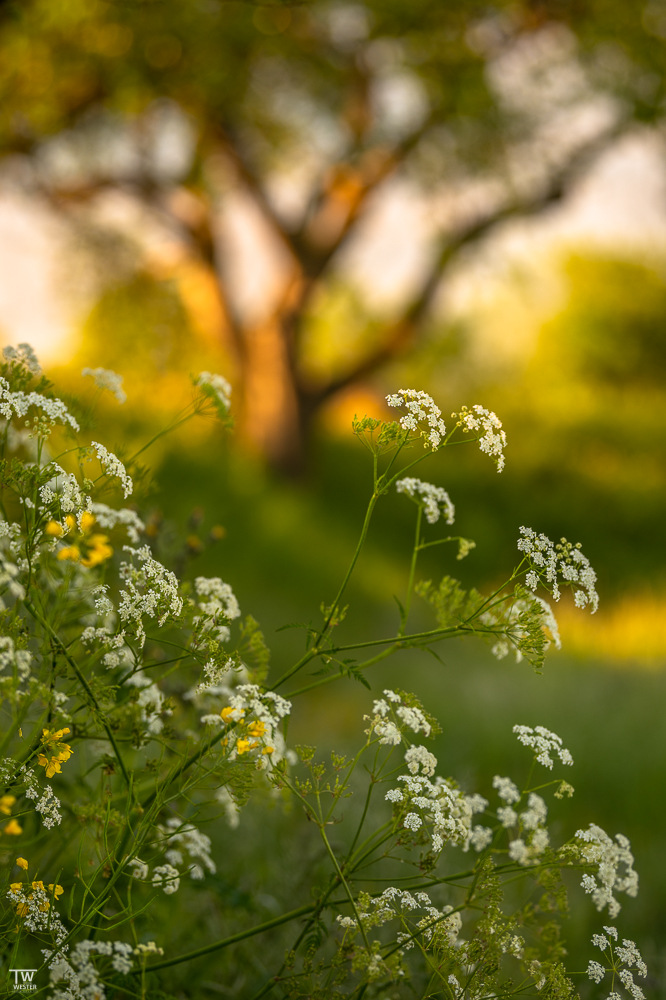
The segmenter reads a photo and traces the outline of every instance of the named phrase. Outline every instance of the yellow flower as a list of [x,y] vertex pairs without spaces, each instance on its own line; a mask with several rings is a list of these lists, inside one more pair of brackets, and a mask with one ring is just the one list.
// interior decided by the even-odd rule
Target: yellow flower
[[68,514],[65,519],[69,531],[72,531],[76,526],[76,518],[72,514]]
[[267,746],[262,750],[262,754],[266,755],[267,754],[271,754],[273,753],[275,748],[271,746]]
[[81,560],[81,564],[89,568],[101,564],[113,555],[113,549],[108,543],[108,536],[100,534],[95,534],[86,540],[88,544],[87,556]]
[[245,713],[243,709],[235,709],[230,706],[227,706],[221,710],[220,715],[224,722],[228,723],[233,720],[233,716],[235,712],[240,712],[241,717],[243,717]]
[[260,737],[264,735],[266,731],[266,725],[261,721],[255,721],[250,725],[249,730],[249,735],[256,737]]
[[23,902],[18,905],[16,913],[19,917],[23,917],[27,915],[29,911],[29,905],[25,902]]
[[49,884],[48,887],[49,891],[54,895],[56,899],[61,895],[62,895],[64,891],[63,887],[59,885],[55,885],[55,890],[54,888],[54,884]]
[[60,550],[57,555],[57,559],[61,561],[69,561],[78,562],[80,559],[80,548],[76,545],[71,545]]
[[16,819],[12,819],[4,828],[4,833],[10,835],[19,835],[23,832],[23,828],[20,825]]
[[87,511],[84,511],[81,516],[81,522],[80,526],[82,531],[87,532],[95,523],[95,516],[91,513]]
[[46,777],[50,778],[56,773],[61,773],[61,763],[66,761],[72,756],[73,752],[69,745],[61,742],[62,738],[71,732],[70,728],[66,727],[62,729],[54,732],[44,729],[41,742],[50,753],[50,757],[45,753],[39,753],[37,761],[38,765],[45,767]]
[[29,865],[27,860],[21,857],[17,858],[15,863],[24,870],[28,869]]
[[14,882],[16,883],[11,883],[9,888],[12,893],[17,893],[23,890],[23,884],[19,882]]
[[34,881],[33,880],[32,885],[33,890],[38,890],[36,889],[44,890],[44,885],[43,881]]
[[62,526],[58,522],[54,520],[50,520],[46,526],[45,530],[45,534],[56,537],[61,537],[64,533]]
[[16,801],[15,797],[11,795],[2,795],[0,798],[0,813],[7,815],[11,815],[11,808]]
[[250,749],[250,741],[245,739],[239,739],[236,744],[236,750],[238,755],[241,755],[246,752]]

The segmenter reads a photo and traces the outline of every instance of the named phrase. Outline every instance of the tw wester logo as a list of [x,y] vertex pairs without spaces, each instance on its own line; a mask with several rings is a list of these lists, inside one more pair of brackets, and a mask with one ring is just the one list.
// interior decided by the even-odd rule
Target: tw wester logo
[[37,985],[32,982],[36,969],[10,969],[9,972],[14,978],[14,989],[25,991],[37,991]]

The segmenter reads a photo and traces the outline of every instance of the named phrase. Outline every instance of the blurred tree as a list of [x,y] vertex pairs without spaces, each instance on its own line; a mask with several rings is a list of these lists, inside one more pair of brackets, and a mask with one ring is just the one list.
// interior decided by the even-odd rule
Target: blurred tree
[[[656,0],[642,6],[611,0],[498,0],[491,4],[457,0],[373,0],[251,4],[204,0],[4,0],[0,15],[0,141],[13,173],[71,216],[110,188],[140,203],[145,214],[135,216],[135,230],[148,229],[148,217],[175,236],[180,249],[169,260],[178,264],[185,304],[198,310],[233,357],[242,393],[241,430],[274,466],[291,471],[302,466],[307,429],[315,412],[331,395],[411,346],[426,322],[445,272],[463,249],[512,216],[541,211],[564,196],[584,168],[624,130],[639,122],[657,123],[664,108],[663,40],[666,36],[666,3]],[[427,260],[409,298],[349,361],[330,378],[315,377],[302,360],[302,344],[321,289],[335,283],[341,252],[356,236],[364,213],[388,181],[398,173],[450,200]],[[251,205],[280,253],[277,285],[264,312],[242,306],[230,277],[234,251],[219,237],[219,207],[231,189]]]

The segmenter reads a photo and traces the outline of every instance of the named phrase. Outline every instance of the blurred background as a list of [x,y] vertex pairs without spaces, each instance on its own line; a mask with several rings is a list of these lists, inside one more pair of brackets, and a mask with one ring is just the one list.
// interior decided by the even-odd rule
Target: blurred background
[[[422,565],[425,577],[452,572],[466,583],[498,584],[512,568],[519,524],[580,542],[599,575],[600,610],[594,617],[558,607],[564,649],[549,656],[543,677],[470,644],[441,649],[442,663],[413,653],[369,678],[376,689],[388,683],[415,689],[444,726],[437,750],[445,770],[471,783],[518,765],[510,729],[515,722],[546,725],[562,735],[577,764],[567,824],[598,823],[631,837],[644,885],[637,900],[625,903],[627,921],[655,971],[650,987],[662,991],[666,888],[663,860],[666,603],[664,488],[666,477],[666,1],[589,0],[296,2],[251,4],[226,0],[4,0],[0,5],[0,336],[5,345],[28,340],[63,393],[94,395],[83,366],[112,368],[125,378],[126,403],[102,396],[96,403],[105,441],[122,456],[162,428],[191,397],[189,373],[221,372],[233,383],[236,428],[231,436],[202,421],[160,439],[145,456],[154,473],[136,498],[138,508],[185,575],[220,575],[264,628],[280,671],[300,647],[296,632],[274,632],[285,621],[309,621],[334,593],[356,541],[371,480],[367,457],[349,430],[353,414],[388,415],[383,397],[403,387],[426,388],[446,416],[478,401],[500,414],[510,443],[502,476],[475,448],[438,455],[422,475],[447,488],[457,508],[457,530],[478,544],[465,563],[451,565],[440,551]],[[349,637],[394,629],[393,595],[403,596],[412,531],[411,506],[389,496],[380,508],[350,594]],[[344,750],[369,702],[365,690],[346,681],[312,696],[293,723],[295,735]],[[244,906],[259,874],[229,870],[223,894]],[[251,949],[220,979],[229,995],[242,995],[243,964],[257,961]],[[574,952],[595,921],[581,906],[573,910],[569,944]]]

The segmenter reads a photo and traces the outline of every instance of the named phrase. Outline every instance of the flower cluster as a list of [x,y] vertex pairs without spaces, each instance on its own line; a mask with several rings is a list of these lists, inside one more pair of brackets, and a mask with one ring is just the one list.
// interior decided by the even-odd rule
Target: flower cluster
[[[449,905],[444,906],[441,910],[434,906],[429,895],[424,892],[413,893],[388,886],[380,895],[373,898],[363,893],[359,899],[362,909],[359,913],[360,922],[366,932],[377,926],[381,926],[395,919],[400,919],[404,926],[408,926],[406,920],[420,910],[426,912],[426,916],[416,921],[414,927],[415,933],[401,932],[398,936],[398,943],[408,950],[414,946],[414,939],[417,935],[427,944],[431,942],[435,933],[439,939],[444,938],[452,947],[457,941],[462,925],[460,914]],[[354,917],[338,915],[337,922],[346,932],[358,929],[359,923]]]
[[54,953],[45,952],[47,958],[54,956],[49,964],[51,987],[61,983],[67,984],[64,989],[56,988],[48,1000],[105,1000],[106,995],[103,979],[108,978],[100,973],[93,960],[93,956],[110,959],[110,969],[117,973],[128,975],[133,970],[133,955],[162,954],[162,950],[157,948],[154,942],[136,946],[120,941],[109,942],[87,939],[77,943],[67,957],[68,944]]
[[526,810],[518,814],[510,807],[498,811],[498,816],[503,826],[510,827],[520,823],[522,836],[510,841],[508,852],[511,859],[524,866],[538,862],[540,857],[549,845],[549,835],[546,827],[547,807],[542,797],[532,791],[529,795]]
[[118,613],[122,621],[130,624],[134,627],[140,646],[145,644],[145,632],[143,624],[143,615],[155,619],[161,627],[169,617],[177,618],[182,612],[183,600],[180,595],[178,581],[174,573],[166,569],[158,560],[154,559],[148,545],[137,549],[125,545],[124,549],[139,563],[139,567],[127,562],[120,563],[119,574],[127,587],[120,592],[120,601]]
[[45,433],[56,424],[66,425],[75,431],[79,431],[79,425],[75,418],[71,415],[63,402],[56,398],[49,398],[36,392],[11,391],[9,384],[5,378],[0,377],[0,413],[9,421],[15,416],[20,418],[25,417],[31,407],[43,411],[46,423],[40,422],[39,426],[43,428]]
[[400,424],[403,429],[418,434],[425,439],[425,446],[430,445],[433,450],[437,449],[446,433],[446,426],[441,417],[441,412],[427,392],[410,389],[402,389],[397,393],[386,396],[389,407],[405,407],[408,412],[400,418]]
[[[581,884],[585,891],[590,894],[596,907],[600,911],[607,905],[610,917],[614,918],[622,907],[613,895],[614,891],[626,893],[630,897],[635,897],[638,892],[638,875],[633,868],[634,861],[629,840],[623,834],[617,834],[614,841],[602,828],[592,823],[587,830],[579,830],[576,834],[577,845],[580,856],[587,864],[596,866],[595,876],[584,874]],[[624,872],[620,873],[620,866],[624,866]]]
[[439,520],[441,512],[446,514],[446,523],[450,525],[454,523],[455,509],[446,490],[415,478],[406,478],[396,482],[396,490],[400,493],[405,493],[416,500],[423,507],[428,523],[433,524]]
[[221,375],[208,372],[201,372],[195,380],[195,384],[203,389],[206,394],[214,398],[217,403],[225,410],[229,410],[231,403],[231,398],[232,388],[228,381]]
[[67,761],[72,755],[71,745],[62,742],[62,738],[71,732],[69,728],[65,728],[55,731],[44,729],[40,740],[42,747],[37,759],[37,763],[45,768],[46,777],[50,778],[57,773],[61,773],[61,764]]
[[202,833],[192,823],[185,823],[174,817],[168,819],[165,826],[157,826],[166,843],[165,858],[168,863],[175,866],[182,866],[185,862],[184,855],[187,855],[191,863],[190,872],[190,877],[195,880],[202,880],[204,876],[204,868],[212,874],[216,873],[216,866],[210,855],[211,847],[211,841],[209,837]]
[[[613,926],[603,926],[604,934],[594,934],[592,938],[592,944],[601,950],[607,963],[607,968],[597,961],[591,960],[588,965],[587,976],[596,983],[600,983],[608,971],[616,973],[626,990],[630,993],[634,1000],[644,1000],[644,994],[642,990],[634,981],[631,969],[635,968],[638,975],[645,978],[648,972],[647,967],[634,941],[624,938],[621,945],[617,944],[618,938],[617,928]],[[610,997],[614,1000],[619,997],[617,993],[611,993]],[[627,968],[618,969],[617,965],[618,961]]]
[[30,374],[35,376],[41,374],[42,369],[33,347],[28,343],[18,343],[16,348],[10,345],[4,347],[2,353],[5,360],[10,363],[25,368]]
[[476,850],[483,850],[492,838],[492,832],[482,827],[471,828],[473,814],[484,812],[488,802],[480,795],[465,796],[453,782],[434,776],[438,761],[425,747],[413,746],[406,751],[405,760],[410,773],[397,778],[403,787],[389,789],[384,796],[386,800],[393,803],[397,820],[406,829],[416,834],[425,824],[431,827],[431,841],[433,850],[439,854],[445,842],[460,845],[466,850],[472,845]]
[[138,672],[128,677],[125,682],[126,685],[138,688],[139,692],[136,698],[135,703],[139,713],[139,720],[150,735],[158,735],[162,732],[164,724],[161,715],[171,715],[171,709],[164,708],[165,699],[157,684],[151,681],[144,673]]
[[506,434],[499,419],[495,413],[486,409],[479,404],[475,404],[470,411],[466,406],[458,413],[453,413],[452,417],[457,421],[456,426],[461,427],[464,433],[474,433],[479,443],[480,450],[495,460],[498,473],[502,471],[505,465],[504,450],[506,446]]
[[535,758],[537,762],[552,770],[553,764],[553,758],[556,754],[564,765],[573,765],[573,759],[569,751],[563,747],[561,738],[554,733],[541,726],[533,728],[522,725],[514,725],[513,732],[517,734],[519,742],[535,751]]
[[[241,613],[240,607],[231,587],[219,578],[208,578],[201,576],[195,579],[194,588],[197,595],[196,603],[206,617],[210,619],[206,624],[206,630],[212,630],[218,639],[223,642],[228,640],[231,635],[225,622],[237,619]],[[195,623],[201,621],[201,617],[195,617]]]
[[218,715],[204,715],[201,720],[204,725],[233,725],[233,740],[229,735],[226,745],[230,747],[230,760],[257,750],[257,766],[262,769],[269,767],[269,757],[274,763],[287,755],[284,739],[278,728],[282,719],[291,713],[291,703],[272,691],[262,691],[257,684],[242,684],[230,690],[228,705],[224,706]]
[[26,884],[19,882],[10,883],[7,897],[15,908],[16,915],[23,923],[26,929],[33,932],[49,931],[58,943],[66,936],[66,931],[56,911],[52,907],[52,901],[57,899],[64,891],[62,886],[55,884],[50,884],[45,888],[43,881],[36,880]]
[[80,374],[84,377],[92,377],[99,389],[105,389],[112,393],[121,405],[126,401],[127,396],[122,387],[124,381],[123,377],[112,370],[99,367],[92,369],[86,366]]
[[100,527],[108,530],[112,530],[119,526],[125,528],[130,542],[134,545],[139,543],[140,535],[145,529],[145,525],[134,511],[128,508],[114,509],[101,502],[92,502],[91,511]]
[[[40,487],[39,493],[43,506],[44,511],[48,510],[55,514],[56,508],[60,510],[62,534],[74,527],[74,522],[81,528],[81,519],[84,512],[91,512],[91,498],[83,492],[75,476],[67,473],[56,463],[53,463],[48,467],[53,474],[49,482]],[[66,521],[63,517],[68,514],[76,515],[76,520]]]
[[[421,732],[426,736],[430,735],[432,727],[421,708],[416,705],[407,703],[400,695],[389,689],[384,689],[384,699],[375,700],[373,704],[371,721],[373,730],[379,737],[380,744],[398,745],[402,741],[401,725],[408,728],[415,733]],[[415,700],[410,697],[409,701]]]
[[560,599],[560,583],[570,586],[574,592],[574,602],[577,607],[583,608],[589,605],[594,614],[598,608],[599,599],[596,589],[596,574],[587,558],[581,551],[579,543],[575,546],[564,538],[555,545],[544,533],[537,534],[533,529],[523,526],[519,529],[522,536],[518,541],[517,547],[528,559],[531,567],[526,576],[526,584],[534,592],[540,582],[550,590],[556,601]]
[[107,475],[120,479],[122,486],[124,498],[127,498],[133,491],[133,482],[126,470],[124,465],[116,455],[109,451],[102,444],[93,441],[90,446],[96,455],[102,468]]

